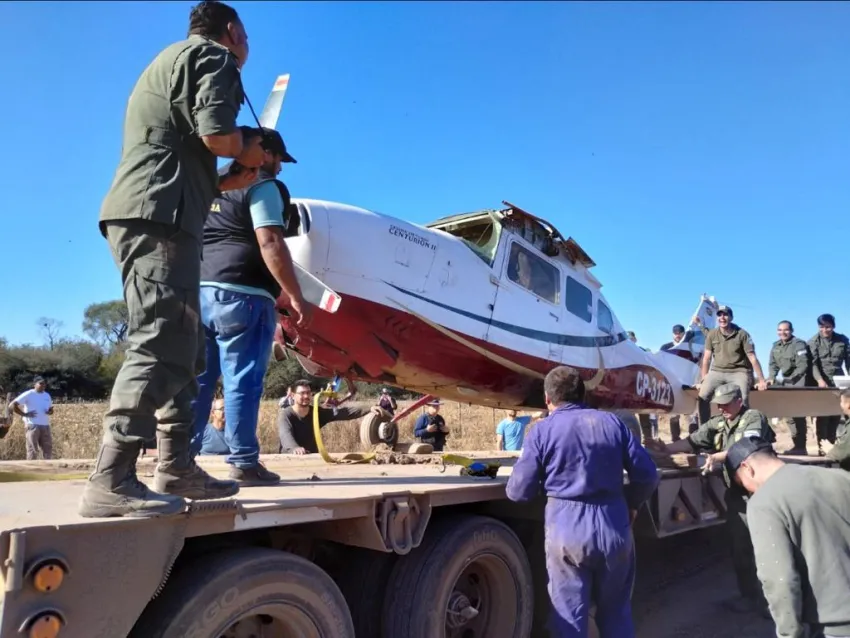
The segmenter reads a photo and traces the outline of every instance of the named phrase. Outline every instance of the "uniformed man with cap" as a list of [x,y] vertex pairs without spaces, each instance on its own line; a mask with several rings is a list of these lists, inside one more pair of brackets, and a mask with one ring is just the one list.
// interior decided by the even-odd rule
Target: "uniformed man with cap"
[[730,383],[737,385],[741,391],[744,404],[748,406],[748,397],[751,381],[751,372],[755,369],[756,379],[756,387],[760,390],[765,390],[767,386],[760,364],[756,356],[754,342],[749,333],[733,322],[733,311],[729,306],[719,305],[716,314],[718,326],[708,331],[705,340],[705,349],[700,370],[699,399],[707,402],[719,386]]
[[[772,443],[777,440],[767,418],[761,411],[745,408],[740,387],[734,383],[728,383],[716,388],[711,399],[712,403],[716,404],[720,413],[701,425],[697,431],[684,439],[665,446],[668,453],[694,452],[707,454],[704,469],[706,473],[723,464],[729,448],[736,442],[745,437],[759,437]],[[727,488],[724,498],[727,510],[726,526],[730,535],[732,557],[741,598],[729,603],[735,611],[755,611],[762,612],[766,609],[756,571],[752,546],[746,523],[746,492],[739,486],[733,483],[724,468],[723,478]]]
[[[812,374],[817,385],[822,388],[835,387],[834,377],[842,375],[842,366],[846,369],[846,374],[850,374],[850,341],[847,336],[835,331],[836,322],[834,316],[830,314],[821,314],[817,320],[819,331],[808,343],[812,356]],[[834,444],[840,416],[815,417],[816,436],[819,443],[824,440]]]
[[850,544],[850,476],[841,470],[786,463],[776,456],[771,443],[755,438],[743,438],[730,447],[725,463],[726,470],[735,482],[750,493],[747,516],[757,567],[757,573],[775,625],[776,635],[781,638],[833,638],[850,636],[850,605],[846,599],[850,587],[850,554],[846,551]]
[[229,477],[243,485],[261,485],[278,483],[280,476],[266,469],[259,459],[260,451],[257,428],[264,379],[271,353],[277,321],[276,303],[283,292],[287,303],[306,322],[311,306],[304,300],[286,242],[293,207],[288,189],[278,178],[283,163],[296,163],[278,132],[265,127],[266,153],[257,181],[245,188],[226,192],[214,200],[204,228],[204,258],[201,268],[201,318],[204,328],[207,367],[198,378],[199,393],[194,405],[195,419],[193,455],[199,451],[218,380],[222,377],[226,416],[225,439],[230,451],[225,460],[230,466]]
[[[189,446],[193,420],[192,402],[197,393],[196,376],[205,366],[199,317],[199,292],[203,225],[213,199],[220,190],[243,187],[252,181],[264,159],[260,131],[238,127],[236,121],[244,96],[239,73],[249,53],[246,30],[236,11],[224,3],[204,1],[190,11],[188,37],[163,49],[142,73],[128,100],[124,122],[121,159],[100,213],[100,227],[121,274],[129,318],[125,359],[114,383],[109,409],[104,420],[104,435],[94,471],[86,485],[78,510],[83,517],[173,515],[185,510],[185,498],[202,499],[226,497],[238,492],[237,482],[215,480],[192,461]],[[160,448],[154,482],[161,493],[154,492],[136,478],[135,463],[141,447],[156,434]],[[217,157],[235,158],[247,170],[220,178],[216,169]]]
[[[777,335],[779,339],[775,341],[770,352],[767,381],[768,385],[801,387],[813,384],[811,369],[811,356],[807,343],[793,335],[793,326],[790,321],[784,320],[777,325]],[[785,453],[792,455],[807,455],[806,440],[807,427],[806,418],[798,416],[785,420],[789,426],[793,441],[793,448]]]

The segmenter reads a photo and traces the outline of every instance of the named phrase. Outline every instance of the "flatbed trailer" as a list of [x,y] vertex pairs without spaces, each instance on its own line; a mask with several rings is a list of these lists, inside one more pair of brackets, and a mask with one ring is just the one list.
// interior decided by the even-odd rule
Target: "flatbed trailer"
[[[83,519],[75,512],[85,482],[81,478],[0,483],[0,546],[4,595],[0,607],[0,638],[23,636],[35,638],[229,638],[303,636],[322,638],[524,638],[543,635],[548,608],[542,522],[545,500],[520,505],[505,499],[505,485],[516,454],[460,453],[504,464],[495,480],[461,476],[457,466],[440,467],[432,457],[421,463],[362,465],[325,464],[316,454],[298,458],[271,456],[263,460],[283,477],[279,486],[245,487],[232,499],[191,503],[186,513],[175,517]],[[638,518],[635,533],[661,537],[717,524],[725,517],[722,480],[694,469],[662,470],[660,487]],[[227,467],[219,457],[200,457],[201,464],[213,474],[224,475]],[[59,474],[88,468],[78,462],[41,463]],[[0,463],[0,474],[20,466],[22,472],[33,471],[33,463]],[[822,459],[790,457],[789,462],[827,463]],[[141,478],[150,461],[138,464]]]

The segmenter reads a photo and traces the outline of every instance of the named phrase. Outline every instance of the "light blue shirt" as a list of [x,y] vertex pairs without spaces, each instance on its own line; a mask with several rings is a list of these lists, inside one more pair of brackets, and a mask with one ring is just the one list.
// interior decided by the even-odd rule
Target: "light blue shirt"
[[[249,208],[254,229],[271,226],[284,226],[283,214],[284,210],[284,203],[279,188],[271,181],[267,181],[254,188],[249,194]],[[200,286],[212,286],[238,293],[253,295],[260,295],[277,301],[269,292],[263,289],[244,285],[227,283],[202,281]]]
[[522,447],[525,434],[525,429],[531,420],[531,416],[521,416],[513,420],[506,418],[501,421],[497,426],[496,431],[497,435],[503,436],[504,449],[507,451],[519,451]]

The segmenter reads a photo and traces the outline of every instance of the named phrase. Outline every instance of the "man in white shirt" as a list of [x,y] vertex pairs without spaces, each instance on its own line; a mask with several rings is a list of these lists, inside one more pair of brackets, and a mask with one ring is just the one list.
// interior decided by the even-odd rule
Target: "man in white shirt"
[[23,417],[26,433],[26,444],[27,460],[35,460],[38,456],[39,447],[45,460],[52,458],[52,437],[50,429],[50,417],[53,413],[53,408],[51,396],[46,390],[46,384],[43,378],[39,376],[34,379],[34,388],[26,391],[13,400],[10,407],[18,414]]

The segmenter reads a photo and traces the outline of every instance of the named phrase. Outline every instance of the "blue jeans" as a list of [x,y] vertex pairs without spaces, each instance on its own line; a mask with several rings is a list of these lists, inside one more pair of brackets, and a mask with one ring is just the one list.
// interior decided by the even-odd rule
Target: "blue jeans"
[[193,404],[195,419],[191,448],[193,455],[197,455],[202,445],[204,432],[209,418],[216,384],[219,377],[223,379],[225,418],[225,440],[230,450],[225,462],[241,468],[255,467],[259,460],[259,444],[256,431],[264,378],[270,358],[276,324],[275,303],[267,297],[234,292],[209,286],[202,286],[200,290],[201,317],[205,333],[206,355],[206,370],[198,377],[199,393]]

